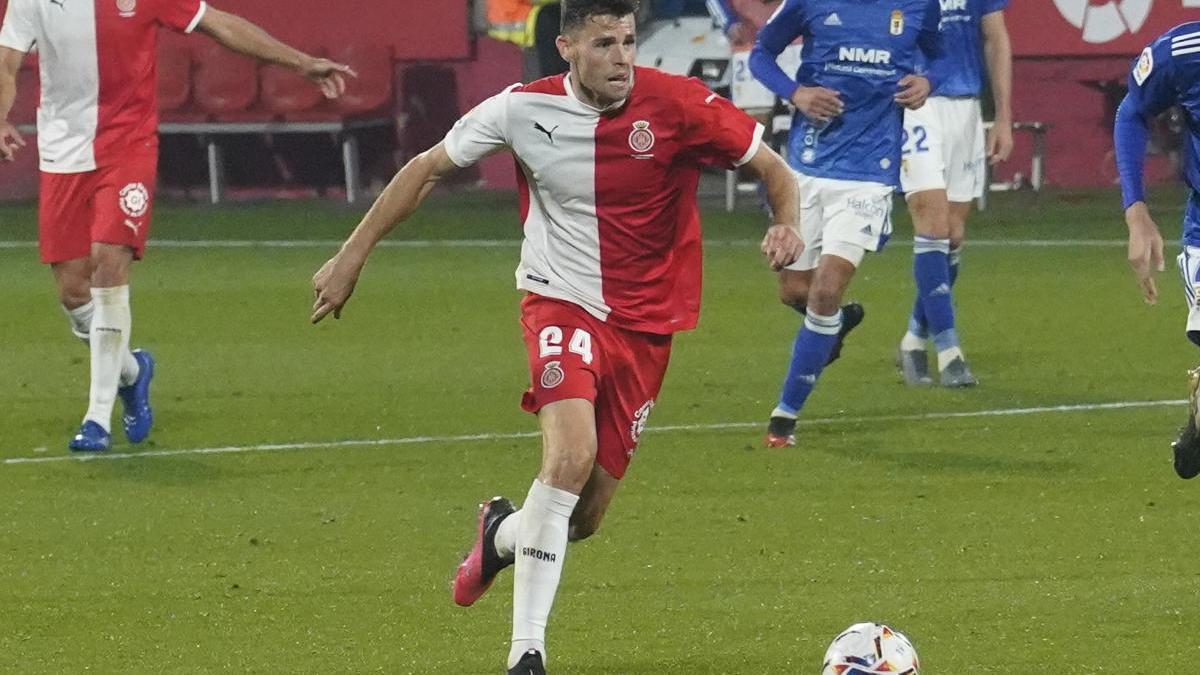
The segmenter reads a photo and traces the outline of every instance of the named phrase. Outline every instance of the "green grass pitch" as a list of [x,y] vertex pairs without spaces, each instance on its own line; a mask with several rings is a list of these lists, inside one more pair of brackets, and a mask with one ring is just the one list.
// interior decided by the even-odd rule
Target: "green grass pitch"
[[[1200,656],[1200,486],[1174,477],[1168,444],[1184,417],[1185,371],[1197,358],[1182,334],[1185,306],[1172,264],[1160,279],[1160,306],[1144,306],[1116,241],[1124,236],[1117,197],[1107,192],[1003,196],[971,223],[971,237],[991,243],[968,248],[956,293],[963,344],[983,385],[973,391],[908,390],[891,364],[911,301],[910,229],[899,205],[895,243],[866,262],[849,295],[865,303],[868,317],[813,395],[796,449],[762,450],[761,426],[775,399],[799,318],[775,300],[774,281],[751,244],[764,225],[757,213],[708,211],[705,307],[700,329],[678,337],[668,378],[639,453],[598,535],[571,548],[549,632],[551,673],[572,674],[817,673],[826,644],[844,626],[863,619],[890,622],[913,638],[929,675],[1187,672]],[[497,493],[522,500],[540,459],[534,421],[516,405],[528,378],[517,320],[515,199],[442,194],[393,238],[420,240],[507,239],[507,245],[389,247],[377,250],[342,320],[309,326],[310,276],[335,248],[321,243],[288,247],[155,246],[134,271],[134,341],[158,356],[155,433],[139,448],[119,443],[113,453],[189,452],[86,462],[68,460],[65,445],[86,406],[87,356],[56,305],[51,278],[28,245],[0,250],[0,672],[500,673],[508,647],[511,573],[471,610],[451,605],[448,581],[473,532],[476,503]],[[359,214],[330,204],[268,204],[226,208],[160,207],[154,236],[162,240],[341,240]],[[33,240],[33,208],[0,207],[0,241]],[[1147,407],[955,417],[948,413],[1165,400]],[[1170,240],[1177,236],[1182,193],[1154,194],[1157,217]],[[1030,240],[1094,240],[1089,245],[1028,246]],[[277,448],[206,454],[201,449]]]

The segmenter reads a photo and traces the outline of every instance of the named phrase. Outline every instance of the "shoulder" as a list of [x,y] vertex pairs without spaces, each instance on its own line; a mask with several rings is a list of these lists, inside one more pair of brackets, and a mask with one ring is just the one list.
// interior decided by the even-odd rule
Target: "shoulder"
[[539,79],[527,84],[519,84],[511,86],[507,91],[517,94],[527,93],[557,95],[566,95],[564,75],[560,74]]
[[635,90],[638,95],[662,95],[673,96],[684,95],[701,91],[708,92],[708,88],[697,78],[678,75],[665,72],[656,68],[636,66],[634,70],[635,74]]

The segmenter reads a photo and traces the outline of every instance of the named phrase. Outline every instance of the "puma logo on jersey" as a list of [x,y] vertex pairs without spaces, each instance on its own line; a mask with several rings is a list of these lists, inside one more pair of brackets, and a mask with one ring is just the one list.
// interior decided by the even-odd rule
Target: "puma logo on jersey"
[[890,64],[891,55],[888,50],[880,49],[865,49],[858,47],[840,47],[838,54],[839,60],[876,64]]
[[534,125],[534,129],[546,135],[551,143],[552,144],[554,143],[553,134],[559,127],[557,124],[552,130],[548,130],[539,123],[535,121]]
[[51,4],[58,6],[65,11],[65,0],[50,0]]

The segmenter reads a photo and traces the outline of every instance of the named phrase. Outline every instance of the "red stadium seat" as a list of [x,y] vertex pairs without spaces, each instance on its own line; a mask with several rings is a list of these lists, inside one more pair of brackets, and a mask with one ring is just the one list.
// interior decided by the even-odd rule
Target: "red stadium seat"
[[10,111],[7,120],[14,125],[21,125],[36,124],[36,113],[40,98],[40,85],[38,71],[35,67],[31,69],[22,67],[17,74],[17,97],[13,107]]
[[270,112],[286,116],[309,111],[324,99],[319,87],[301,76],[277,66],[267,66],[261,72],[262,103]]
[[358,117],[376,114],[390,114],[394,108],[394,75],[392,49],[386,45],[352,43],[337,50],[329,57],[334,61],[347,64],[357,72],[358,78],[348,78],[346,92],[337,102],[337,108],[343,116]]
[[191,53],[186,44],[175,40],[165,40],[160,43],[157,64],[157,74],[158,78],[157,89],[158,106],[160,111],[166,113],[181,111],[187,106],[191,98],[192,79],[191,75],[192,63]]
[[218,119],[245,111],[258,99],[258,66],[253,60],[236,54],[213,43],[197,54],[197,66],[194,79],[194,93],[196,101],[202,109]]

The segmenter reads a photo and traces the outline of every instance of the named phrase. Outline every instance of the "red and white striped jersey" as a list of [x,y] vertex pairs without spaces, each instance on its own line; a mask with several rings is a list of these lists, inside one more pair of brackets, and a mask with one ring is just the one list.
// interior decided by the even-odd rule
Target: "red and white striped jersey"
[[516,275],[518,289],[578,304],[595,317],[626,329],[665,335],[695,327],[699,314],[701,279],[701,235],[696,192],[702,164],[730,168],[748,162],[758,150],[763,127],[698,81],[638,66],[629,98],[603,111],[578,100],[567,75],[549,77],[524,86],[515,85],[482,103],[457,122],[443,143],[453,163],[464,167],[501,148],[510,148],[518,162],[524,241]]
[[40,57],[41,100],[38,110],[38,140],[41,170],[53,173],[76,173],[94,170],[120,160],[125,152],[157,148],[156,51],[159,25],[190,33],[199,23],[207,5],[201,0],[10,0],[0,36],[0,45],[27,53],[36,47]]

